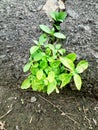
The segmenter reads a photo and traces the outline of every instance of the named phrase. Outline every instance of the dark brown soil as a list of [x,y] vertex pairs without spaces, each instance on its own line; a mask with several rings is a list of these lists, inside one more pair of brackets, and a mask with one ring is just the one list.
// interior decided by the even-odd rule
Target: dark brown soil
[[[65,23],[62,24],[62,31],[66,33],[67,37],[67,41],[64,44],[69,51],[75,51],[78,55],[78,59],[84,58],[88,60],[90,64],[89,70],[84,73],[83,82],[83,88],[81,92],[76,91],[72,91],[69,87],[65,89],[59,94],[54,93],[50,96],[46,95],[46,94],[28,91],[24,91],[19,88],[23,80],[27,76],[22,72],[22,68],[27,61],[29,54],[29,49],[33,44],[31,39],[37,39],[40,34],[39,24],[43,23],[49,25],[50,23],[46,15],[41,9],[44,4],[45,4],[45,0],[0,0],[0,122],[5,122],[5,128],[8,130],[87,130],[91,129],[94,130],[98,130],[98,96],[98,72],[98,53],[90,49],[98,46],[98,1],[96,0],[85,0],[87,1],[79,0],[74,1],[70,0],[65,0],[68,17]],[[76,11],[76,15],[73,11],[72,10]],[[82,17],[84,13],[86,15]]]

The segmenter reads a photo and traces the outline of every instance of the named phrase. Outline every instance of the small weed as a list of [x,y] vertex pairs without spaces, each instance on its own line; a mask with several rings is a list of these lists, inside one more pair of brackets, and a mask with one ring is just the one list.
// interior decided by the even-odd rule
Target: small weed
[[60,89],[61,89],[71,82],[73,78],[77,90],[80,90],[82,85],[82,82],[80,74],[86,69],[88,68],[88,62],[84,60],[82,60],[76,65],[75,63],[77,56],[75,53],[71,53],[67,54],[65,48],[64,50],[59,42],[60,39],[65,39],[65,35],[60,32],[60,23],[63,22],[67,15],[66,13],[62,12],[53,12],[52,11],[51,16],[54,21],[53,24],[53,28],[51,29],[45,25],[40,25],[41,30],[44,32],[41,36],[40,36],[38,41],[34,40],[35,45],[30,48],[30,57],[28,63],[24,66],[23,71],[25,72],[29,71],[30,73],[28,77],[24,80],[21,86],[21,89],[27,89],[31,87],[33,91],[46,92],[44,93],[50,94],[55,91],[57,93],[59,93]]

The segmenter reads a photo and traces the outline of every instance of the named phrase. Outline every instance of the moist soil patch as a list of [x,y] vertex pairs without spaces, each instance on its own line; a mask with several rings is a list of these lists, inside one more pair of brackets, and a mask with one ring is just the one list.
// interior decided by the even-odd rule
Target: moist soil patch
[[[0,129],[13,130],[87,130],[91,129],[94,130],[98,130],[98,103],[97,91],[98,89],[94,89],[95,85],[97,88],[98,84],[97,69],[96,70],[97,63],[95,57],[97,57],[97,51],[95,54],[92,50],[93,58],[91,54],[87,56],[85,52],[90,53],[90,48],[96,46],[98,38],[98,16],[97,18],[98,10],[98,0],[85,0],[87,1],[79,0],[74,1],[68,0],[65,1],[66,5],[66,9],[68,13],[68,17],[66,22],[62,24],[62,31],[68,36],[67,41],[62,45],[70,51],[75,51],[79,54],[80,58],[87,58],[91,64],[91,70],[86,72],[84,75],[83,84],[83,88],[80,92],[76,91],[72,91],[69,86],[64,89],[59,95],[54,93],[49,96],[43,93],[33,92],[30,90],[25,91],[20,89],[21,83],[25,78],[27,74],[23,73],[22,69],[27,60],[29,56],[29,49],[33,44],[32,39],[37,39],[41,32],[38,25],[43,23],[47,25],[50,25],[49,19],[46,15],[42,10],[42,8],[46,1],[44,0],[0,0]],[[85,13],[87,17],[78,17],[81,16]],[[81,43],[87,42],[84,45],[84,49]],[[87,38],[91,37],[92,41]],[[92,57],[90,61],[89,57]],[[96,75],[93,74],[96,73]]]

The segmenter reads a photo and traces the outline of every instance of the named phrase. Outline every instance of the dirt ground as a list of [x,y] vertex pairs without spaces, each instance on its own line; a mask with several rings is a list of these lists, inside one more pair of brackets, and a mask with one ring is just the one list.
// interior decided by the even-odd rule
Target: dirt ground
[[32,39],[37,39],[40,34],[39,24],[43,23],[49,25],[50,23],[48,18],[42,10],[42,8],[46,1],[44,0],[0,0],[0,126],[1,130],[47,130],[98,130],[98,68],[98,15],[98,0],[65,0],[66,10],[68,14],[67,20],[62,25],[62,30],[67,36],[67,41],[62,45],[70,51],[75,51],[78,55],[78,59],[84,58],[88,60],[90,65],[89,70],[84,73],[83,82],[83,88],[80,93],[76,91],[72,91],[69,87],[65,89],[59,94],[54,93],[49,96],[45,94],[36,92],[26,91],[21,90],[20,86],[23,80],[27,76],[22,72],[22,68],[27,61],[29,54],[29,49],[33,44]]

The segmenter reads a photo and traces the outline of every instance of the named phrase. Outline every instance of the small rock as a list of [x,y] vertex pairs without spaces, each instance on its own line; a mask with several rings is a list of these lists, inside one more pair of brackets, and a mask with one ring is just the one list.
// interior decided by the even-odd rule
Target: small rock
[[20,130],[18,125],[16,125],[16,130]]
[[63,112],[60,114],[63,116],[65,116],[65,113]]
[[98,4],[97,2],[95,6],[96,8],[97,10],[98,8]]
[[42,104],[38,104],[39,109],[41,105]]
[[6,130],[5,127],[5,121],[3,122],[0,121],[0,130]]
[[31,97],[30,103],[31,102],[33,102],[31,103],[36,102],[37,98],[36,100],[36,97]]
[[63,1],[61,0],[47,0],[46,4],[43,6],[43,9],[51,21],[50,14],[50,13],[54,11],[65,10],[65,5]]
[[5,46],[8,48],[12,48],[12,46],[10,45]]
[[98,123],[97,122],[93,117],[93,121],[96,126],[97,126]]
[[0,58],[2,59],[7,56],[5,55],[1,55]]
[[98,59],[98,51],[92,50],[91,51],[93,56]]
[[80,24],[82,25],[78,25],[79,29],[84,30],[89,33],[91,34],[91,29],[88,25],[84,25]]
[[37,11],[40,11],[42,9],[43,5],[40,5],[37,9]]
[[9,97],[8,100],[16,100],[18,98],[16,97]]

